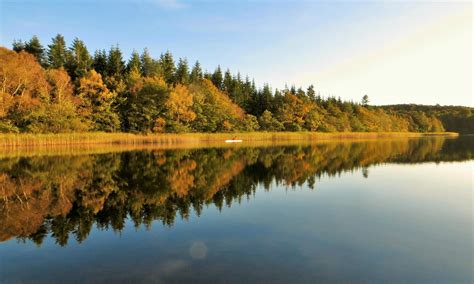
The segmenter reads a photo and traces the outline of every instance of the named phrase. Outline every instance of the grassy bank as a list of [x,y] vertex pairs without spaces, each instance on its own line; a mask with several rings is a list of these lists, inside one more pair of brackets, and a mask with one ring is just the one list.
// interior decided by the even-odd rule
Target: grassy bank
[[139,135],[124,133],[80,133],[58,134],[0,134],[0,147],[6,148],[17,147],[49,146],[62,145],[90,145],[94,144],[111,145],[166,145],[189,144],[224,143],[224,140],[233,138],[242,139],[244,143],[248,142],[265,141],[277,142],[286,141],[306,141],[319,140],[342,139],[360,139],[393,138],[407,137],[409,138],[431,136],[448,136],[453,137],[459,134],[448,132],[432,133],[390,132],[380,132],[376,133],[358,132],[325,133],[311,132],[250,132],[248,133],[196,133],[174,134]]

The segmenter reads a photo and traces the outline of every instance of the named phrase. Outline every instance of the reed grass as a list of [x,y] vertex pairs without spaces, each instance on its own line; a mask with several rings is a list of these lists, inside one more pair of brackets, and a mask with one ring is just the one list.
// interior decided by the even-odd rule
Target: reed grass
[[182,144],[196,144],[212,142],[223,142],[227,139],[241,139],[245,142],[256,141],[280,141],[303,140],[347,139],[366,139],[386,137],[414,137],[437,136],[458,136],[457,133],[449,132],[427,133],[399,132],[350,132],[330,133],[308,132],[256,132],[234,133],[201,133],[167,134],[140,135],[125,133],[107,133],[95,132],[93,133],[42,134],[0,134],[0,147],[17,147],[40,146],[71,145],[106,144],[134,145],[149,144],[171,145]]
[[[364,133],[349,132],[343,133],[292,132],[250,132],[248,133],[218,133],[210,134],[200,133],[145,135],[138,135],[123,133],[85,133],[63,134],[0,134],[0,158],[45,155],[73,155],[94,154],[129,151],[134,150],[161,149],[189,149],[213,147],[262,147],[300,145],[305,145],[317,143],[345,142],[375,140],[417,138],[431,136],[456,137],[458,133],[398,133],[394,132]],[[244,143],[225,143],[224,140],[233,138],[242,139]]]

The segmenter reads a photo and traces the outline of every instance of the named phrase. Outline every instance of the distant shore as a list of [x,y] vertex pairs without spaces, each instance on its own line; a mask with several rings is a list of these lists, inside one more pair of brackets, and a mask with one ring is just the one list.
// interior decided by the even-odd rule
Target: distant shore
[[309,132],[255,132],[233,133],[214,133],[156,134],[144,135],[125,133],[99,133],[78,133],[56,134],[0,134],[0,146],[5,148],[14,147],[48,146],[63,145],[89,145],[93,144],[116,145],[165,145],[188,144],[217,143],[224,143],[228,139],[238,139],[243,140],[243,143],[248,142],[266,141],[271,142],[295,141],[331,140],[354,139],[398,138],[411,138],[433,136],[456,137],[460,134],[452,132],[437,132],[425,133],[403,132],[343,132],[331,133]]

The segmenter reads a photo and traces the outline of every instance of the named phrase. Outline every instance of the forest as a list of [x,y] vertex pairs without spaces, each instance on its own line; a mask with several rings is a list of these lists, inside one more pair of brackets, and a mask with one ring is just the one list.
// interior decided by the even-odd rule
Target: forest
[[129,59],[125,60],[119,46],[113,46],[108,50],[96,50],[92,55],[83,41],[77,38],[68,46],[63,36],[58,33],[45,48],[35,35],[28,41],[14,41],[12,50],[0,46],[0,79],[2,83],[0,93],[0,133],[60,133],[83,132],[124,132],[145,134],[156,133],[217,132],[288,131],[347,132],[434,132],[451,131],[463,133],[474,133],[474,108],[464,107],[407,105],[379,106],[370,105],[368,96],[364,95],[360,102],[347,101],[334,97],[322,97],[312,85],[305,89],[292,86],[274,90],[266,83],[260,88],[248,77],[222,70],[219,65],[213,72],[202,69],[198,61],[190,65],[185,57],[176,61],[169,51],[163,53],[157,58],[153,57],[146,48],[140,53],[134,50]]

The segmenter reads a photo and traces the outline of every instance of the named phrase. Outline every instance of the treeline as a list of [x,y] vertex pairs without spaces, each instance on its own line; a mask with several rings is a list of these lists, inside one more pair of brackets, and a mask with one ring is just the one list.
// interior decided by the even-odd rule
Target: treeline
[[89,155],[38,156],[0,159],[0,242],[15,237],[30,239],[39,245],[49,233],[61,245],[66,245],[69,237],[73,236],[80,242],[86,239],[94,224],[100,229],[123,230],[127,219],[132,220],[137,227],[142,226],[150,227],[156,219],[165,225],[172,226],[178,216],[185,219],[194,211],[199,216],[206,206],[213,205],[222,210],[251,197],[259,186],[269,190],[272,184],[281,184],[290,187],[306,184],[309,188],[317,189],[320,176],[336,176],[349,171],[361,171],[364,177],[370,177],[370,166],[382,163],[412,163],[472,160],[474,155],[471,139],[447,139],[438,137],[426,139],[381,140],[355,143],[325,143],[308,146],[253,148],[216,148],[185,150],[155,150]]
[[442,123],[446,131],[474,134],[474,108],[462,106],[443,106],[437,105],[431,106],[427,105],[405,104],[398,105],[393,105],[383,106],[384,110],[395,112],[402,114],[411,115],[415,113],[424,113],[438,118]]
[[259,89],[249,78],[223,70],[219,66],[212,72],[202,70],[200,63],[196,61],[191,68],[185,57],[175,60],[169,51],[154,59],[145,48],[141,54],[134,51],[128,61],[124,60],[122,52],[118,46],[113,46],[108,50],[97,50],[91,56],[84,42],[76,38],[68,48],[62,35],[57,35],[45,49],[36,36],[26,42],[17,41],[13,43],[13,51],[0,47],[0,79],[2,86],[0,93],[0,132],[14,132],[49,133],[94,131],[143,133],[192,132],[273,131],[304,131],[339,132],[346,131],[369,132],[391,131],[434,132],[444,131],[445,127],[437,115],[424,111],[400,111],[393,109],[369,106],[366,95],[360,103],[345,101],[334,97],[322,98],[311,85],[306,89],[292,87],[273,91],[268,84]]

